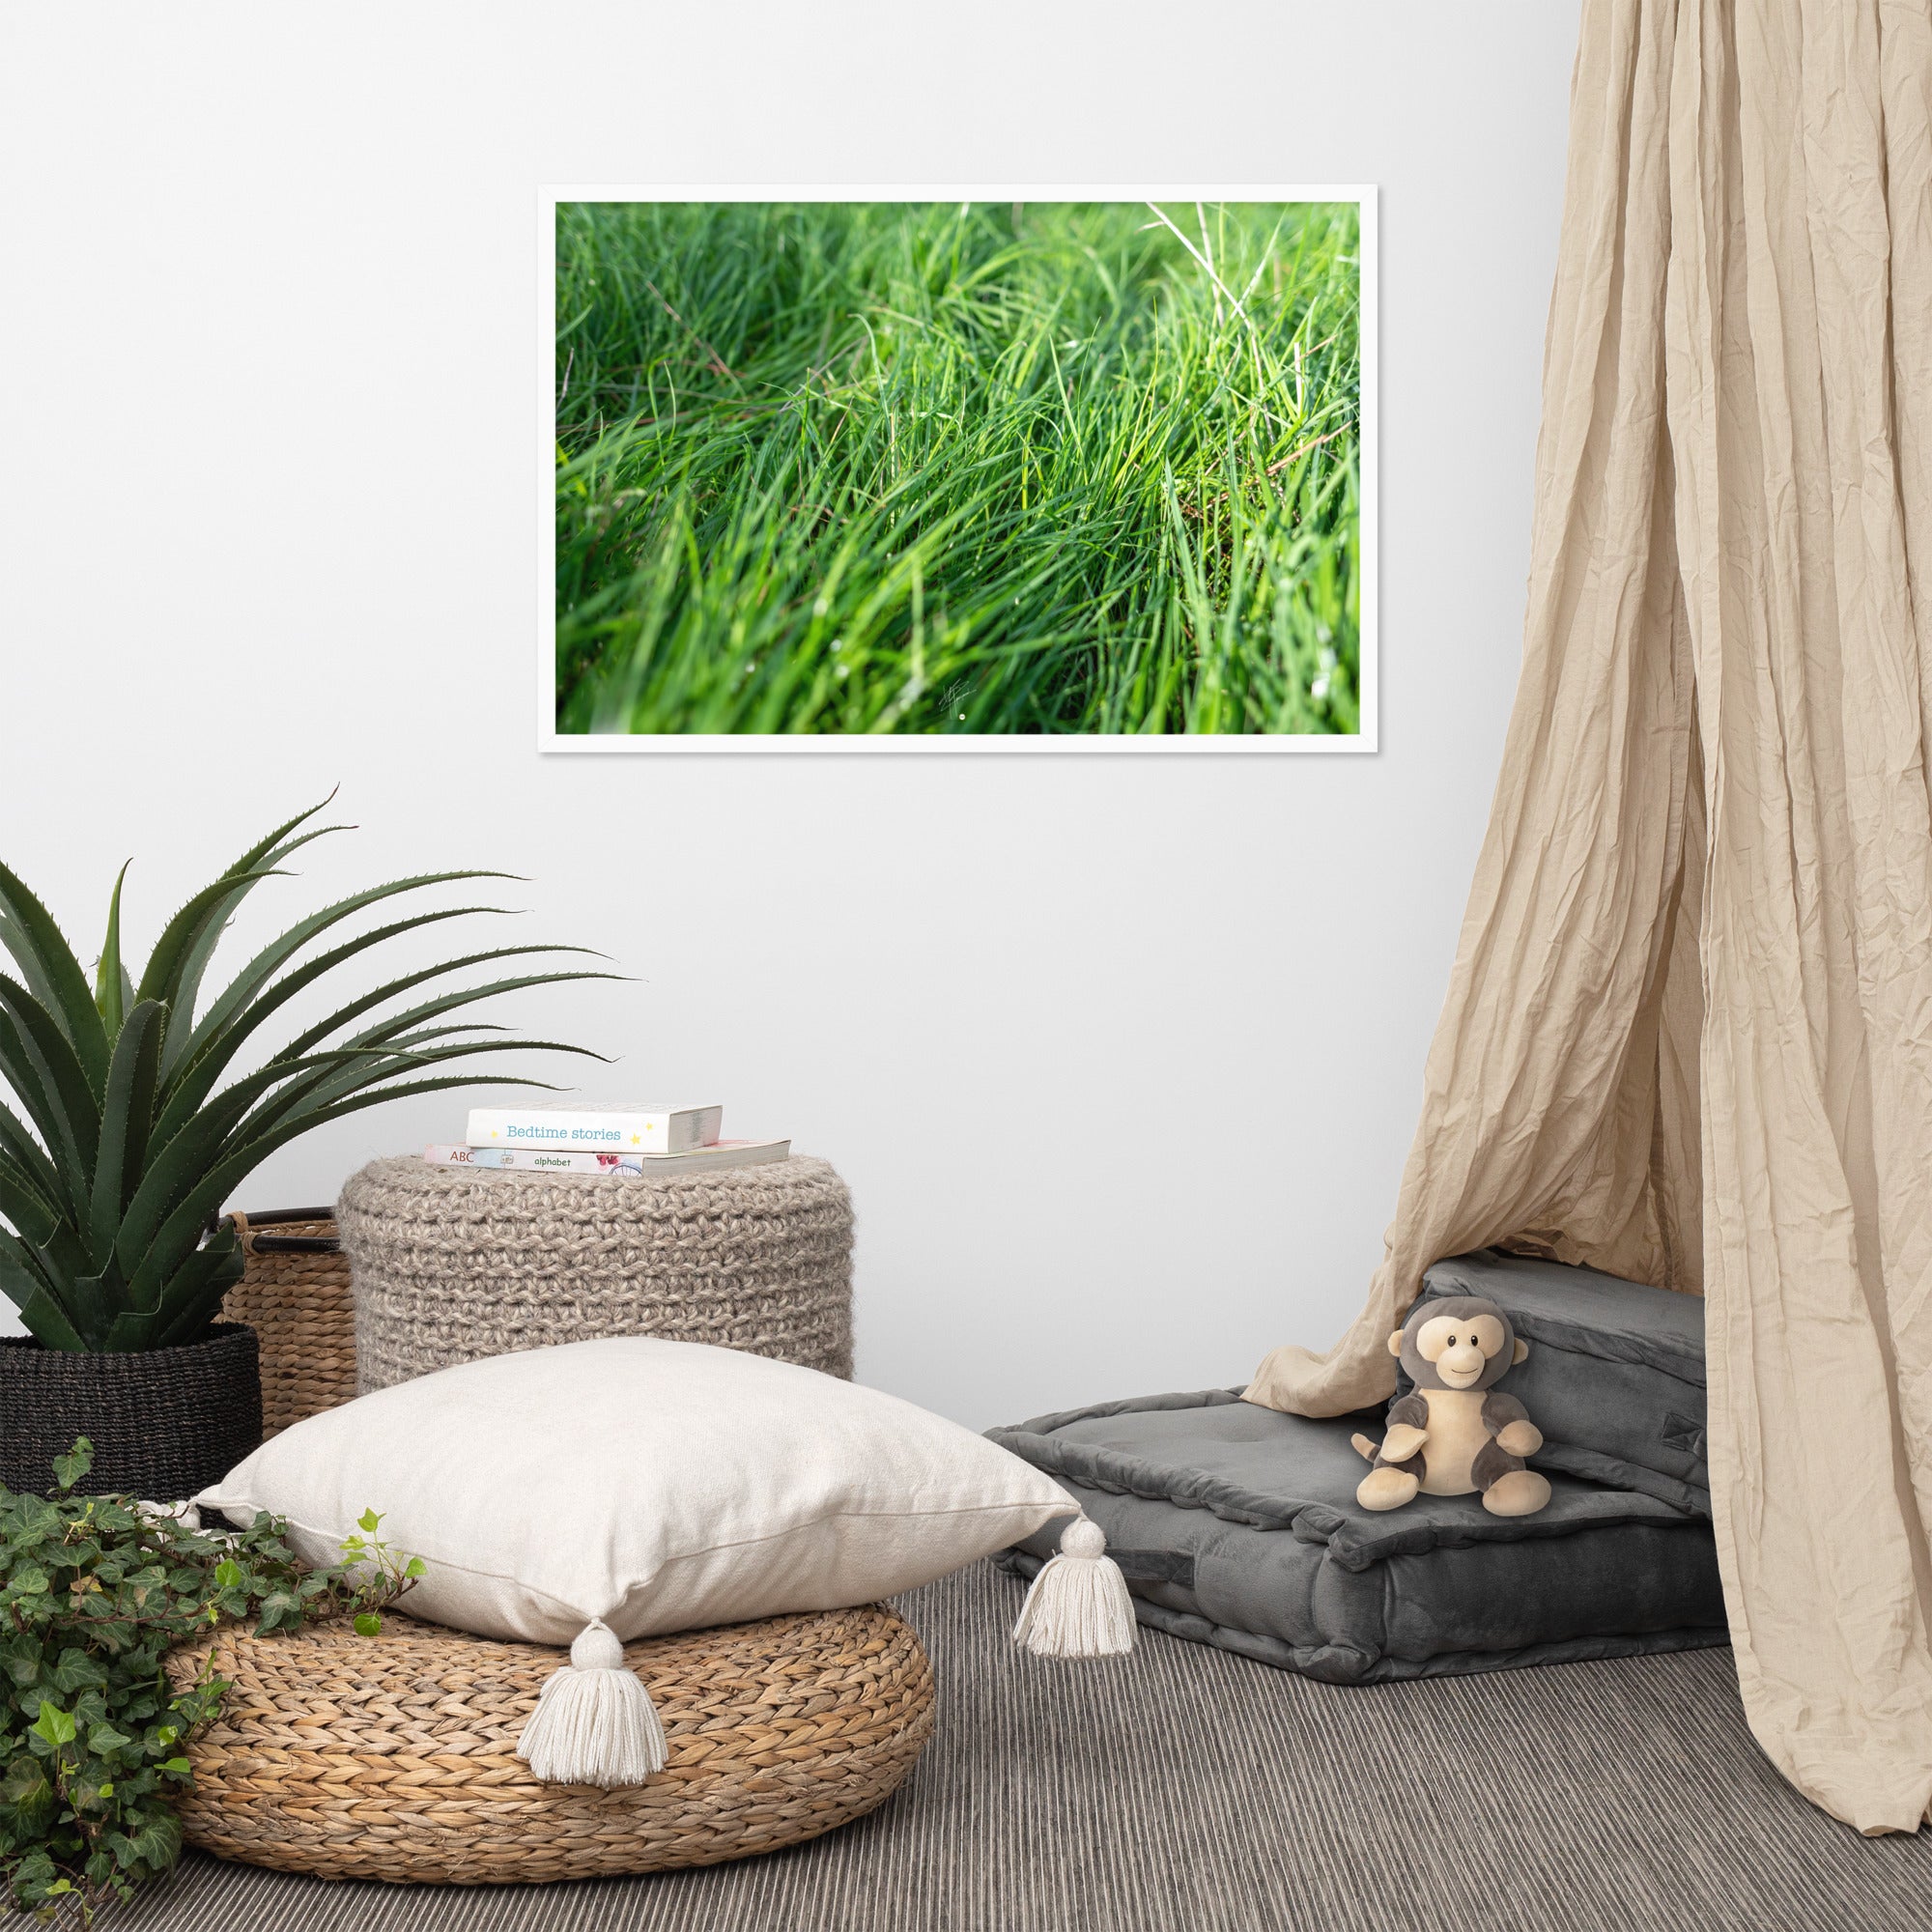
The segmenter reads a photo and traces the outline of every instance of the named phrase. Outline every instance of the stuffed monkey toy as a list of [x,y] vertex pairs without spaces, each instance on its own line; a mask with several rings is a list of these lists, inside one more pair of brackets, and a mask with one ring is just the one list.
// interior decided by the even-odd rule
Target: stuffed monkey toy
[[1375,1465],[1357,1488],[1357,1501],[1368,1510],[1397,1509],[1420,1493],[1454,1495],[1480,1492],[1487,1511],[1503,1517],[1537,1513],[1549,1501],[1549,1482],[1523,1463],[1545,1439],[1519,1400],[1492,1386],[1529,1352],[1500,1307],[1485,1297],[1456,1296],[1420,1301],[1387,1345],[1415,1387],[1387,1408],[1388,1431],[1380,1446],[1357,1433],[1352,1445]]

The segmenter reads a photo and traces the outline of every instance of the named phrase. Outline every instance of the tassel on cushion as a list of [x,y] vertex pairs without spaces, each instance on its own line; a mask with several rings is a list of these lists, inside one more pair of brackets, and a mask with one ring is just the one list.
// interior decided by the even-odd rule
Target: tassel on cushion
[[1013,1641],[1038,1657],[1065,1659],[1092,1659],[1128,1654],[1133,1648],[1135,1622],[1131,1597],[1119,1566],[1107,1556],[1104,1533],[1089,1520],[1077,1517],[1061,1535],[1059,1552],[1039,1571],[1026,1596],[1013,1634]]
[[537,1706],[522,1731],[516,1751],[543,1782],[611,1787],[640,1784],[666,1765],[668,1748],[661,1722],[642,1682],[624,1663],[622,1642],[600,1621],[593,1619],[573,1642],[569,1663],[559,1666],[542,1686]]

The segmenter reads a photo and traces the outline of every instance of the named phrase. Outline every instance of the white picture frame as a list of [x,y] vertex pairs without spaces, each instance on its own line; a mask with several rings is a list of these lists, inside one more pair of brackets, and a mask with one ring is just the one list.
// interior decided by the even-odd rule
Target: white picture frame
[[[1375,754],[1378,749],[1379,696],[1378,497],[1379,322],[1378,192],[1375,185],[1042,184],[945,183],[907,185],[791,184],[545,184],[536,193],[537,290],[534,454],[539,555],[535,705],[538,753],[558,755],[793,755],[1250,756]],[[557,206],[586,201],[1119,202],[1353,202],[1360,217],[1360,571],[1359,730],[1353,734],[1091,735],[624,733],[559,732],[555,726],[555,242]]]

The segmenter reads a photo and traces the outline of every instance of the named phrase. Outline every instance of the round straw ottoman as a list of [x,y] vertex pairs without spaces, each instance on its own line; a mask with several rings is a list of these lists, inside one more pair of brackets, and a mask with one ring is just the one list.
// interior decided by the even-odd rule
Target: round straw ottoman
[[336,1215],[355,1282],[358,1384],[364,1393],[462,1362],[537,1347],[620,1335],[644,1335],[728,1347],[850,1377],[852,1350],[851,1287],[852,1208],[846,1187],[829,1162],[810,1157],[667,1177],[548,1174],[445,1166],[403,1156],[375,1161],[349,1178]]
[[380,1636],[359,1638],[346,1622],[258,1638],[238,1627],[171,1654],[170,1676],[184,1684],[207,1662],[231,1683],[218,1717],[188,1747],[195,1777],[179,1804],[186,1841],[222,1858],[330,1878],[468,1884],[554,1881],[713,1863],[780,1849],[828,1832],[878,1806],[909,1773],[934,1724],[929,1663],[912,1630],[880,1605],[651,1638],[626,1647],[626,1662],[643,1678],[667,1733],[668,1763],[643,1785],[608,1790],[539,1783],[514,1752],[518,1735],[563,1653],[538,1646],[489,1642],[386,1614]]

